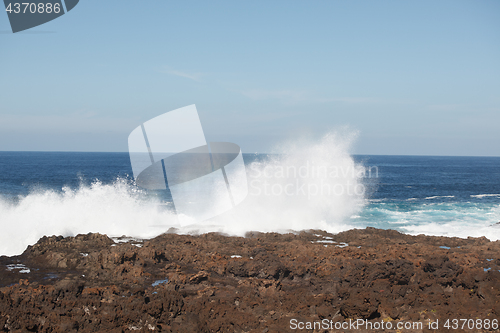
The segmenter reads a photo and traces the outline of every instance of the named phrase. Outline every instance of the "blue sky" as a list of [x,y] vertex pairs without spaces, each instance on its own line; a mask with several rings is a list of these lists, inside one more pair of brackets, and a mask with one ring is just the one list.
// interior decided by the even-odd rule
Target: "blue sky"
[[266,152],[276,142],[306,133],[316,136],[346,126],[360,133],[352,153],[365,154],[479,155],[500,156],[500,1],[154,1],[82,0],[71,12],[51,22],[17,34],[11,34],[6,12],[0,16],[0,150],[103,151],[127,151],[127,135],[142,122],[176,108],[196,103],[208,141],[234,141],[246,152]]

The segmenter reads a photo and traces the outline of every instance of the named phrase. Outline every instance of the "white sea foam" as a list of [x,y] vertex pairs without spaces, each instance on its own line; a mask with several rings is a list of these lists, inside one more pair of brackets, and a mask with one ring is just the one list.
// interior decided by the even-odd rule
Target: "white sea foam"
[[[333,233],[357,227],[373,226],[378,227],[395,227],[411,234],[466,237],[471,236],[485,236],[492,240],[500,239],[500,207],[492,205],[463,206],[450,202],[439,203],[430,200],[415,209],[406,211],[393,208],[386,199],[366,200],[363,194],[355,191],[363,185],[363,167],[355,162],[348,153],[355,135],[330,133],[318,141],[299,139],[282,144],[275,152],[279,154],[247,166],[249,194],[245,201],[227,213],[210,220],[190,225],[180,225],[176,216],[160,202],[150,197],[126,180],[118,179],[110,184],[95,183],[75,189],[65,188],[61,191],[37,190],[13,203],[0,197],[0,255],[13,255],[22,253],[28,245],[33,244],[44,235],[72,236],[83,233],[100,232],[116,238],[115,242],[126,241],[134,244],[170,230],[181,234],[210,232],[215,231],[242,237],[247,231],[278,232],[318,229]],[[472,197],[479,198],[498,195],[494,194],[480,194]],[[365,215],[372,219],[364,222]],[[123,234],[131,238],[120,238]],[[379,225],[382,220],[386,225]],[[440,198],[435,196],[426,199]]]
[[232,235],[242,236],[249,231],[272,231],[283,232],[292,230],[319,229],[334,232],[351,229],[344,221],[361,210],[364,200],[362,183],[363,167],[355,163],[348,152],[355,135],[330,133],[318,141],[302,139],[286,142],[275,151],[281,155],[272,155],[265,161],[255,162],[248,166],[249,195],[244,202],[228,212],[212,220],[185,226],[180,225],[175,214],[166,209],[160,202],[149,197],[128,181],[119,179],[109,185],[96,182],[89,186],[83,185],[76,189],[65,188],[60,192],[45,190],[35,191],[19,199],[15,204],[0,198],[0,255],[13,255],[22,253],[28,245],[33,244],[44,235],[56,235],[71,236],[93,232],[103,233],[113,237],[126,236],[141,239],[151,238],[171,229],[181,234],[217,231]]
[[471,195],[471,197],[477,198],[492,197],[500,197],[500,194],[480,194],[478,195]]
[[116,243],[126,243],[130,242],[135,243],[141,243],[144,241],[141,239],[130,237],[126,237],[120,236],[122,237],[111,237],[112,240]]
[[415,235],[422,234],[434,236],[442,236],[466,238],[469,237],[485,237],[492,241],[500,240],[500,228],[492,227],[490,223],[470,223],[458,221],[446,223],[434,223],[436,222],[401,227],[403,230],[410,234]]
[[381,228],[393,228],[406,233],[413,234],[423,234],[439,236],[462,237],[479,237],[484,236],[491,240],[500,240],[500,205],[492,203],[448,202],[442,202],[438,203],[426,201],[425,203],[415,204],[407,209],[401,209],[397,206],[391,208],[386,205],[372,205],[365,208],[363,214],[363,218],[358,220],[359,226],[369,226]]
[[0,254],[11,255],[22,253],[28,245],[33,244],[44,235],[55,235],[72,236],[83,233],[98,232],[114,236],[129,235],[139,238],[146,238],[153,237],[167,229],[155,226],[165,226],[176,223],[176,217],[159,206],[153,201],[144,199],[144,195],[128,182],[124,180],[118,180],[112,184],[103,184],[96,182],[89,186],[82,186],[77,189],[64,188],[61,193],[50,191],[38,191],[21,198],[18,203],[14,204],[0,199],[0,214],[2,233],[0,233]]
[[466,238],[467,237],[480,237],[484,236],[493,241],[500,239],[500,225],[496,223],[500,222],[500,206],[496,205],[477,205],[454,203],[449,203],[427,207],[424,209],[404,213],[405,217],[410,223],[399,228],[403,231],[412,234],[422,234],[438,236],[445,236]]
[[234,209],[214,220],[224,226],[224,231],[233,234],[242,234],[247,230],[270,231],[278,231],[312,229],[320,229],[332,232],[336,232],[350,228],[346,221],[361,210],[364,200],[364,193],[355,189],[362,189],[362,179],[363,167],[355,163],[348,152],[353,136],[344,137],[334,134],[328,134],[318,142],[294,141],[281,145],[279,149],[280,155],[272,155],[267,161],[251,163],[248,168],[249,195],[245,201]]
[[434,196],[426,197],[425,199],[429,200],[431,199],[446,198],[452,198],[456,197],[451,195],[449,196]]

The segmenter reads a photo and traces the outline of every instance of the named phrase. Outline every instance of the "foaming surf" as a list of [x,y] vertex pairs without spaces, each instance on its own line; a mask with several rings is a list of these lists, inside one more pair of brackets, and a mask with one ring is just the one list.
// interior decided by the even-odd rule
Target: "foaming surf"
[[164,225],[173,222],[176,218],[170,211],[163,209],[159,202],[145,196],[143,192],[125,179],[118,179],[110,184],[103,184],[97,181],[89,185],[82,185],[76,189],[64,188],[60,191],[46,190],[37,190],[18,199],[16,204],[4,199],[0,199],[0,216],[2,216],[2,232],[0,236],[0,255],[13,255],[22,253],[28,245],[34,244],[41,237],[47,235],[55,235],[72,236],[83,233],[96,232],[107,234],[111,236],[129,235],[141,238],[153,237],[159,233],[158,229],[144,226],[151,225]]
[[0,236],[0,254],[5,255],[21,254],[27,247],[46,235],[72,236],[96,231],[116,238],[123,235],[142,239],[151,238],[166,232],[189,233],[221,232],[229,235],[242,236],[248,231],[283,232],[294,230],[319,229],[335,232],[351,229],[353,226],[345,222],[351,216],[360,212],[364,203],[365,192],[362,182],[365,170],[361,164],[355,162],[349,151],[356,134],[329,133],[316,141],[303,138],[283,143],[271,154],[247,164],[249,193],[244,202],[228,212],[210,220],[198,223],[180,225],[175,212],[159,198],[149,195],[128,179],[118,178],[113,182],[105,184],[97,180],[89,185],[82,184],[77,188],[64,187],[60,191],[36,189],[23,196],[19,196],[15,202],[0,197],[0,215],[2,219],[2,232]]
[[[6,182],[0,195],[0,255],[17,255],[43,236],[56,235],[71,236],[93,232],[99,232],[114,238],[124,236],[140,239],[151,238],[166,232],[193,234],[220,232],[228,235],[241,236],[250,231],[273,232],[294,232],[302,230],[320,229],[333,233],[355,228],[373,227],[398,230],[405,233],[463,237],[486,237],[491,240],[500,240],[500,197],[495,177],[497,161],[492,159],[450,160],[443,157],[443,161],[428,160],[423,157],[368,157],[372,160],[379,161],[380,169],[371,175],[372,170],[349,153],[357,134],[346,131],[328,133],[318,140],[299,138],[282,143],[270,154],[244,155],[247,174],[248,196],[243,202],[228,212],[206,221],[180,224],[172,203],[167,202],[166,197],[142,190],[126,177],[112,179],[118,174],[126,175],[128,163],[127,156],[116,155],[44,154],[9,153],[12,166],[8,171],[17,177],[18,182]],[[67,175],[77,173],[80,169],[94,171],[95,178],[107,177],[105,182],[97,180],[93,182],[81,181],[80,185]],[[434,167],[446,171],[448,164],[453,165],[453,173],[460,171],[461,182],[457,186],[439,173],[433,174]],[[36,164],[38,169],[17,169],[16,164],[24,158],[44,162]],[[28,175],[32,176],[29,184],[40,184],[27,192],[26,186],[20,184]],[[113,160],[122,172],[106,171]],[[78,158],[75,165],[63,165],[68,157]],[[54,168],[67,178],[54,179]],[[9,189],[9,184],[15,184],[16,190]],[[414,169],[407,167],[415,164],[419,167]],[[48,189],[42,187],[60,184]]]
[[271,154],[261,161],[255,161],[247,165],[249,193],[245,201],[234,209],[213,220],[223,225],[226,232],[241,235],[250,230],[261,231],[281,231],[312,229],[321,229],[331,232],[337,232],[353,228],[348,222],[350,216],[359,213],[364,204],[365,192],[363,181],[367,170],[363,165],[355,162],[349,152],[356,135],[355,133],[329,133],[318,141],[303,139],[290,141],[282,144],[277,148],[277,154]]
[[484,236],[493,241],[500,240],[500,205],[491,203],[461,202],[421,203],[413,201],[410,202],[369,203],[365,207],[359,217],[354,220],[358,227],[370,226],[374,227],[395,229],[405,233],[414,235],[423,234],[435,236],[442,236],[466,238],[471,237],[480,237]]

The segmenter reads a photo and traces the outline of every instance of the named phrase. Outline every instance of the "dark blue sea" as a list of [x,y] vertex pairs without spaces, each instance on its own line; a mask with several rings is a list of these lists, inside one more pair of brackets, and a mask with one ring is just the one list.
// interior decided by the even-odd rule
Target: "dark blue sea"
[[[364,188],[362,196],[351,197],[345,193],[339,196],[317,196],[311,199],[291,197],[280,193],[278,187],[271,187],[276,198],[253,202],[248,211],[256,212],[255,223],[249,220],[252,214],[246,213],[241,218],[233,217],[234,227],[223,229],[230,233],[252,229],[265,231],[291,229],[328,228],[339,231],[348,228],[363,228],[367,226],[396,229],[405,233],[469,237],[485,236],[493,240],[500,238],[500,157],[381,156],[353,155],[352,162],[370,171],[357,180]],[[44,234],[72,234],[98,231],[110,234],[143,237],[152,237],[169,229],[171,225],[168,193],[145,191],[135,186],[128,153],[33,152],[0,152],[0,224],[2,231],[0,238],[0,254],[17,254]],[[243,154],[245,164],[249,170],[249,178],[255,177],[250,170],[253,162],[262,170],[276,172],[276,158],[263,154]],[[341,166],[349,165],[344,157],[340,162]],[[265,221],[257,216],[270,217]],[[307,217],[318,220],[317,224]]]

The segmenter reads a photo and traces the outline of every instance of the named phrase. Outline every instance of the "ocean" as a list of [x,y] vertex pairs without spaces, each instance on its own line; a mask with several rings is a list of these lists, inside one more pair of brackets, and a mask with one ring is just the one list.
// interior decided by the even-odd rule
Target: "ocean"
[[344,149],[332,148],[324,142],[311,147],[295,149],[296,153],[270,154],[244,154],[249,192],[247,199],[238,207],[218,218],[193,225],[179,225],[168,192],[160,191],[146,191],[135,186],[128,153],[36,152],[0,152],[0,255],[13,255],[22,253],[27,246],[34,243],[44,235],[75,235],[80,233],[99,232],[114,236],[126,236],[148,238],[167,232],[189,233],[217,231],[240,236],[249,231],[295,231],[307,229],[322,229],[333,232],[356,228],[372,227],[398,230],[405,233],[465,237],[486,237],[492,240],[500,240],[500,157],[381,156],[359,155],[350,156]]

